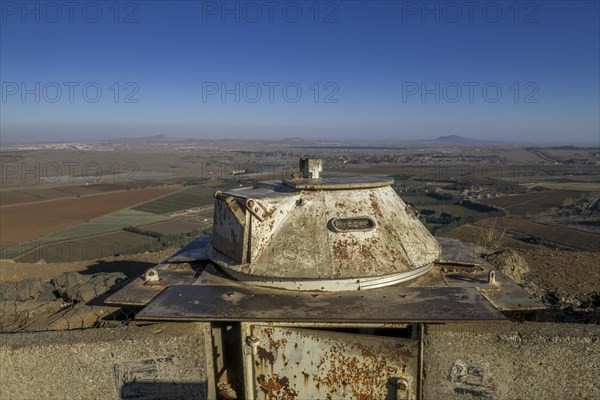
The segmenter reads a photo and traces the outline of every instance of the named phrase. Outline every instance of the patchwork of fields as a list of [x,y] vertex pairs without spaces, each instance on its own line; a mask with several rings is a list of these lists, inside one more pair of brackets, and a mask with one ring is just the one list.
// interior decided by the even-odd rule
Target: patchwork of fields
[[565,227],[537,223],[529,220],[509,217],[501,217],[496,219],[487,219],[476,222],[474,225],[486,228],[492,227],[500,231],[504,230],[508,233],[534,243],[542,242],[538,244],[554,244],[573,249],[588,251],[598,251],[600,248],[600,235],[581,231]]
[[145,189],[163,187],[161,183],[150,180],[138,180],[133,182],[106,183],[80,184],[74,184],[65,186],[48,183],[37,185],[33,187],[23,186],[23,187],[0,191],[0,205],[4,206],[43,201],[50,200],[65,199],[100,194],[105,194],[109,192],[115,193],[120,191]]
[[219,187],[223,188],[223,184],[214,184],[212,185],[207,185],[191,187],[153,201],[134,207],[135,210],[157,214],[164,214],[196,207],[208,206],[214,203],[214,193]]
[[71,262],[87,260],[91,260],[125,254],[138,247],[155,241],[157,240],[147,236],[122,231],[107,234],[67,240],[62,242],[45,244],[38,244],[25,254],[14,258],[17,262],[33,263],[42,260],[47,263],[66,262]]
[[[201,231],[212,226],[212,211],[210,207],[214,200],[215,187],[209,185],[192,187],[172,193],[181,187],[147,189],[143,191],[131,191],[107,193],[101,196],[93,196],[3,207],[2,211],[3,239],[1,257],[14,259],[23,262],[68,262],[93,259],[127,253],[137,248],[141,249],[154,248],[153,243],[159,244],[157,238],[142,234],[123,231],[125,227],[144,227],[144,231],[151,231],[163,235],[178,235]],[[199,213],[173,218],[167,213],[200,207],[204,206],[206,210]],[[30,221],[23,215],[32,209],[31,218],[41,216],[45,229],[31,230],[36,221]],[[19,211],[12,216],[20,221],[22,228],[11,222],[11,214],[13,210]],[[23,229],[28,235],[19,235],[19,229]],[[55,231],[45,234],[40,234],[51,229]],[[118,211],[110,212],[113,208],[122,208]],[[57,220],[54,225],[48,223]],[[94,218],[99,213],[105,214]],[[15,238],[14,242],[7,238]]]
[[[142,226],[156,223],[168,220],[168,216],[165,216],[142,212],[130,209],[125,209],[96,218],[55,233],[50,234],[21,244],[5,244],[1,255],[5,258],[13,258],[19,255],[30,252],[45,252],[48,244],[55,244],[61,242],[66,242],[65,246],[74,246],[71,243],[75,241],[79,242],[91,237],[98,242],[100,247],[104,247],[105,240],[97,235],[102,235],[113,232],[121,231],[124,227],[131,226]],[[112,242],[118,242],[119,238],[115,238]],[[91,246],[90,241],[84,244]],[[145,240],[139,243],[146,243]]]
[[[206,234],[212,226],[213,192],[249,183],[252,179],[262,179],[249,168],[250,174],[235,177],[231,172],[241,165],[278,165],[284,167],[282,177],[297,169],[297,161],[290,152],[306,155],[307,149],[291,150],[288,144],[266,150],[262,147],[249,151],[247,142],[240,144],[237,150],[213,148],[215,143],[206,143],[197,149],[180,148],[178,143],[143,152],[134,144],[126,154],[120,145],[114,152],[81,153],[76,157],[88,157],[103,167],[103,179],[92,183],[86,182],[80,170],[68,181],[21,182],[17,173],[0,192],[0,236],[3,256],[27,262],[82,260],[124,254],[131,248],[154,251],[154,247],[190,235]],[[492,230],[510,233],[503,238],[515,246],[530,246],[526,240],[551,246],[554,242],[565,248],[598,250],[598,242],[593,229],[599,217],[581,213],[580,208],[588,209],[581,197],[597,197],[600,189],[596,165],[569,164],[573,159],[588,163],[600,157],[585,149],[544,149],[541,159],[537,151],[515,148],[450,149],[445,146],[425,151],[408,148],[359,149],[310,148],[310,152],[325,159],[324,176],[371,175],[392,175],[403,200],[421,210],[421,219],[435,235],[449,234],[481,239]],[[3,162],[9,163],[70,160],[74,153],[48,150],[0,154]],[[123,156],[140,166],[132,181],[119,179],[120,170],[103,166],[123,165]],[[503,212],[479,205],[489,205],[507,210],[510,216],[527,218],[498,218],[498,226],[490,226],[490,218]],[[124,232],[125,227],[139,228]],[[570,224],[581,229],[566,228]]]
[[179,189],[178,187],[160,187],[154,188],[98,194],[97,195],[38,203],[1,207],[0,212],[0,237],[2,248],[8,243],[21,243],[38,238],[51,233],[57,232],[103,215],[169,194]]
[[559,207],[566,201],[579,198],[586,195],[586,193],[566,190],[551,190],[547,191],[533,192],[524,194],[477,200],[478,202],[502,208],[508,211],[510,215],[525,216],[529,214],[535,214],[543,212],[552,207]]

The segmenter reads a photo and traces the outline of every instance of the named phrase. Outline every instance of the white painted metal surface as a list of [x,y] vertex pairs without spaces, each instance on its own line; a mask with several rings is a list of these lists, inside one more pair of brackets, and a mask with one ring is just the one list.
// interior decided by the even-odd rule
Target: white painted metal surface
[[[324,179],[313,180],[332,189],[296,189],[281,184],[258,188],[243,188],[219,194],[216,202],[213,246],[216,250],[209,258],[236,279],[250,284],[296,290],[351,290],[375,288],[398,283],[415,278],[429,271],[435,261],[440,260],[441,246],[390,186],[390,179],[375,179],[358,181],[337,179],[329,183]],[[244,211],[244,218],[240,217],[238,208]]]

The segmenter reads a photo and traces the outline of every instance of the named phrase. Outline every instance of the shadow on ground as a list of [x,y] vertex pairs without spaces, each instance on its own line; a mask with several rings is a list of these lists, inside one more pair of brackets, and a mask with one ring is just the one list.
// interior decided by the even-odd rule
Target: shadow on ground
[[121,399],[143,399],[147,400],[172,399],[207,399],[207,382],[192,383],[186,382],[154,382],[132,381],[124,383],[119,394]]
[[94,264],[87,266],[87,268],[78,272],[84,275],[91,275],[99,273],[106,273],[121,272],[129,278],[138,276],[142,274],[148,269],[153,267],[157,264],[147,262],[123,260],[115,261],[105,261],[99,260]]

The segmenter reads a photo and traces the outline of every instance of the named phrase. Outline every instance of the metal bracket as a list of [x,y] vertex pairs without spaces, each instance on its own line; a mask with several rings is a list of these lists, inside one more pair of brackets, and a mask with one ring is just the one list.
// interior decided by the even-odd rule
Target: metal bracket
[[268,217],[269,213],[266,207],[254,199],[247,199],[246,202],[246,206],[249,212],[260,221],[262,222],[264,219]]
[[160,280],[158,272],[156,268],[151,268],[147,270],[146,271],[144,275],[144,281],[147,282],[157,282]]
[[245,224],[245,215],[241,208],[239,206],[236,201],[233,197],[226,197],[225,202],[240,224],[240,225],[244,226]]
[[253,336],[248,336],[246,339],[246,349],[245,354],[251,354],[255,357],[258,353],[258,348],[259,340],[257,337]]

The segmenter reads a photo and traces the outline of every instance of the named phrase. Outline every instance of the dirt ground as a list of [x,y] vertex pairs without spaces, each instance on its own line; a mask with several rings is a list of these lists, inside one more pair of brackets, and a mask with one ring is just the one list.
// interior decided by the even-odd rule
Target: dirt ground
[[526,260],[531,270],[526,279],[548,290],[555,290],[560,289],[579,297],[589,295],[595,292],[600,292],[600,252],[581,252],[554,250],[539,246],[535,249],[519,249],[518,253]]
[[43,280],[53,279],[66,272],[73,271],[85,274],[91,274],[103,272],[121,272],[130,277],[141,274],[147,269],[164,260],[176,251],[174,249],[167,249],[163,251],[126,256],[118,258],[114,257],[91,261],[85,261],[66,263],[19,263],[8,260],[0,260],[0,281],[19,281],[30,278],[39,278]]

